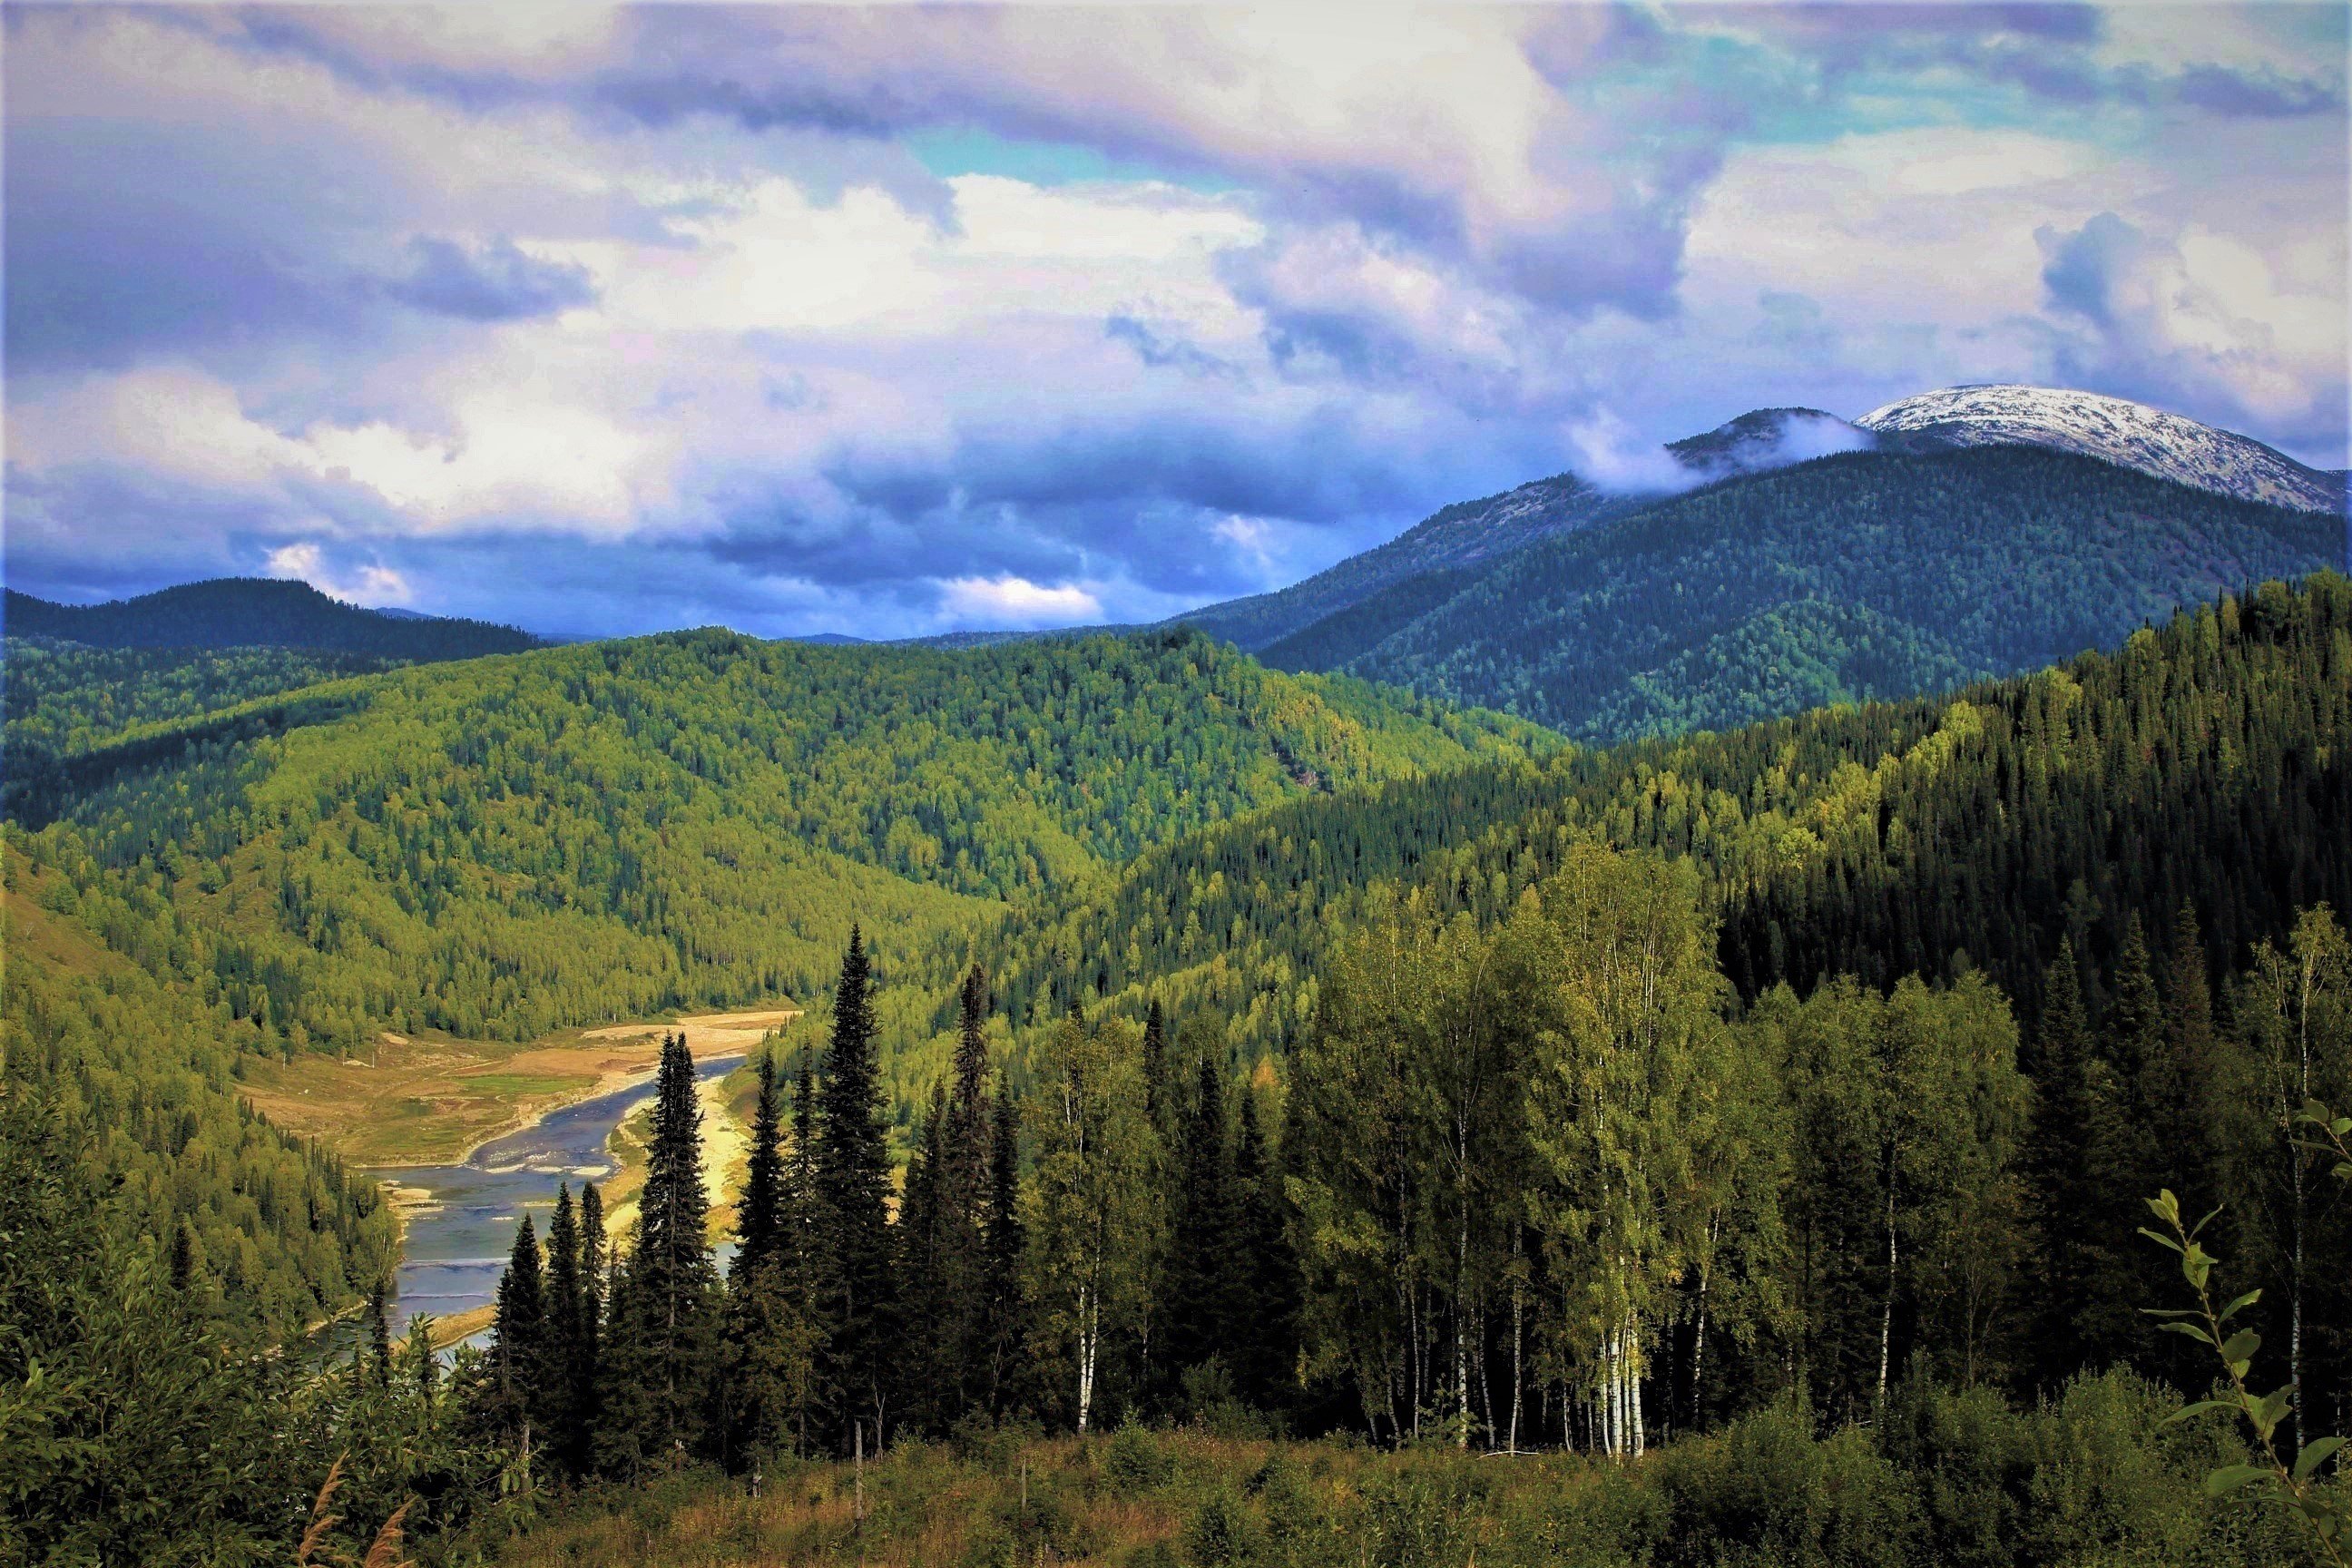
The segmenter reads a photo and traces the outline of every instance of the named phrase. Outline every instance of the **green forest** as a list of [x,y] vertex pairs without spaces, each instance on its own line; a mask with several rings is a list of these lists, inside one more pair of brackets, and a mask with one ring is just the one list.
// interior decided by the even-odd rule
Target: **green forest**
[[[3,839],[8,952],[0,1080],[0,1563],[1360,1564],[2343,1564],[2352,1362],[2352,581],[2325,573],[2156,604],[2059,606],[2032,660],[1990,658],[2026,605],[1949,585],[1973,627],[1941,664],[1860,586],[1781,599],[1745,659],[1809,643],[1842,682],[1871,658],[1902,698],[1766,717],[1663,708],[1598,749],[1510,717],[1340,677],[1280,674],[1190,631],[942,648],[807,647],[709,631],[371,670],[260,653],[132,659],[54,647],[9,720],[48,740]],[[302,1050],[362,1056],[384,1028],[521,1040],[563,1026],[781,997],[812,1006],[746,1063],[751,1126],[740,1192],[712,1191],[686,1037],[666,1037],[633,1217],[614,1226],[593,1184],[515,1225],[488,1336],[439,1354],[425,1319],[391,1332],[396,1221],[374,1184],[256,1115],[238,1078]]]
[[2231,500],[2070,455],[2016,447],[1936,454],[1853,453],[1699,489],[1535,542],[1475,568],[1409,579],[1257,650],[1277,668],[1338,668],[1459,701],[1510,710],[1592,743],[1739,724],[1829,704],[1904,697],[2065,660],[2241,584],[2345,565],[2342,517]]

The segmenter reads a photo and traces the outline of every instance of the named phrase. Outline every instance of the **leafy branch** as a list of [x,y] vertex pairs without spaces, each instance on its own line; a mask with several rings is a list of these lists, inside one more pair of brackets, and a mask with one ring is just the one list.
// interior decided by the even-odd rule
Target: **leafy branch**
[[2345,1512],[2340,1500],[2319,1480],[2319,1470],[2346,1440],[2340,1436],[2324,1436],[2304,1444],[2290,1466],[2277,1447],[2277,1429],[2294,1401],[2293,1384],[2257,1395],[2245,1381],[2262,1338],[2251,1328],[2230,1329],[2231,1319],[2260,1300],[2261,1289],[2249,1290],[2217,1309],[2211,1290],[2211,1271],[2218,1261],[2197,1238],[2220,1210],[2214,1210],[2193,1226],[2186,1225],[2176,1195],[2168,1188],[2147,1205],[2170,1235],[2142,1226],[2139,1233],[2180,1256],[2183,1275],[2198,1298],[2195,1309],[2145,1310],[2166,1321],[2161,1327],[2211,1347],[2222,1366],[2229,1388],[2225,1396],[2192,1402],[2169,1418],[2168,1424],[2215,1410],[2234,1412],[2252,1430],[2262,1462],[2225,1465],[2210,1472],[2204,1482],[2207,1495],[2219,1498],[2259,1483],[2268,1501],[2292,1509],[2307,1521],[2327,1562],[2347,1568]]

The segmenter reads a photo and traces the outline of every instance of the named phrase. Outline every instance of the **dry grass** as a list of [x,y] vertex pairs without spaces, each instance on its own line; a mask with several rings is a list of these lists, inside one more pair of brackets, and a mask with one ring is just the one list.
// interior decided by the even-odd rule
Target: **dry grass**
[[247,1094],[275,1123],[320,1139],[354,1164],[372,1167],[455,1163],[485,1142],[522,1126],[551,1110],[640,1079],[656,1065],[662,1033],[682,1028],[698,1056],[747,1050],[772,1029],[799,1016],[795,1008],[706,1015],[571,1031],[526,1044],[460,1040],[442,1036],[383,1034],[366,1061],[312,1055],[256,1068],[247,1082]]
[[1401,1562],[1363,1502],[1368,1493],[1399,1492],[1460,1514],[1461,1487],[1475,1489],[1479,1526],[1413,1562],[1483,1563],[1549,1499],[1586,1491],[1593,1468],[1577,1458],[1491,1461],[1474,1455],[1388,1455],[1339,1443],[1272,1443],[1187,1433],[1089,1438],[990,1438],[963,1452],[944,1445],[904,1445],[864,1468],[864,1521],[857,1517],[857,1481],[850,1465],[786,1462],[767,1476],[756,1500],[744,1480],[704,1473],[583,1498],[530,1535],[507,1542],[500,1563],[524,1568],[779,1568],[855,1563],[864,1568],[1011,1568],[1012,1564],[1173,1565],[1202,1556],[1202,1517],[1241,1498],[1262,1532],[1274,1489],[1286,1489],[1293,1513],[1321,1539],[1307,1548],[1316,1561]]

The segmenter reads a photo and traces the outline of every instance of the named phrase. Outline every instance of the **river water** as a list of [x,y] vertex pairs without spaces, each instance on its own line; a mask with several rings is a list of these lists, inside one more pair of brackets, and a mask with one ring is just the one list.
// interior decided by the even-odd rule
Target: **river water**
[[[577,1191],[583,1183],[604,1181],[618,1169],[608,1145],[616,1128],[655,1095],[651,1074],[640,1082],[551,1111],[533,1124],[488,1142],[458,1165],[380,1169],[375,1174],[400,1186],[430,1192],[431,1199],[410,1209],[397,1282],[392,1331],[397,1336],[414,1313],[446,1316],[491,1303],[521,1217],[530,1214],[543,1242],[561,1183]],[[698,1079],[719,1078],[745,1059],[740,1053],[696,1061]]]

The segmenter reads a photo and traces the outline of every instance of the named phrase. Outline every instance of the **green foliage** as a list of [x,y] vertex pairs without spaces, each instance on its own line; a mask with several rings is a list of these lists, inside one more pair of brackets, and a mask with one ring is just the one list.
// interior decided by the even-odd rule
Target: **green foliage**
[[5,747],[13,773],[95,747],[132,731],[219,711],[310,685],[390,669],[405,661],[379,655],[262,647],[217,649],[113,649],[13,637],[5,642]]
[[[233,1333],[276,1340],[347,1305],[390,1273],[396,1253],[396,1223],[374,1182],[348,1173],[333,1156],[272,1126],[238,1098],[236,1078],[259,1037],[224,1010],[194,1005],[184,989],[105,946],[72,916],[83,906],[74,889],[53,870],[27,862],[12,839],[0,846],[5,875],[5,1005],[0,1005],[0,1096],[37,1096],[49,1104],[90,1181],[105,1193],[110,1235],[165,1241],[176,1251],[191,1312]],[[107,929],[130,952],[163,957],[155,927],[123,908]]]
[[1854,454],[1727,482],[1543,540],[1491,563],[1434,608],[1403,601],[1376,643],[1362,625],[1311,626],[1262,650],[1277,668],[1338,668],[1465,702],[1512,710],[1593,742],[1733,723],[1834,701],[1893,698],[2062,660],[2243,583],[2344,564],[2341,518],[2230,500],[2069,455],[2007,447],[1931,455]]
[[2094,974],[2112,965],[2132,915],[2159,932],[2193,903],[2209,963],[2233,965],[2251,942],[2280,935],[2294,906],[2352,901],[2352,582],[2325,572],[2293,588],[2275,584],[2189,611],[2110,655],[2084,655],[2061,668],[1967,689],[1957,697],[1821,710],[1729,732],[1482,765],[1278,806],[1143,852],[1108,889],[1018,915],[992,963],[1016,1019],[1075,960],[1097,993],[1133,1017],[1156,997],[1253,1058],[1296,1043],[1307,1030],[1326,945],[1388,889],[1417,893],[1433,918],[1461,911],[1493,924],[1585,837],[1687,858],[1700,868],[1719,914],[1723,964],[1743,996],[1849,973],[1884,989],[1906,973],[1951,977],[1962,954],[2016,999],[2027,1024],[2040,1016],[2043,966],[2070,934]]
[[854,918],[878,934],[884,963],[967,938],[1015,898],[1052,896],[1095,880],[1145,845],[1283,799],[1525,750],[1543,738],[1525,726],[1385,696],[1351,681],[1276,676],[1195,636],[1171,635],[948,651],[773,645],[712,631],[407,669],[188,721],[68,758],[58,769],[68,820],[31,838],[32,852],[102,901],[163,908],[204,997],[286,1039],[356,1045],[382,1027],[439,1027],[467,1037],[529,1037],[562,1025],[822,992]]
[[457,618],[386,616],[333,599],[304,583],[283,580],[225,578],[179,585],[130,599],[86,606],[57,605],[12,590],[5,591],[5,621],[11,637],[38,637],[112,648],[241,648],[278,647],[413,660],[463,659],[535,647],[540,639],[510,627]]
[[2182,1274],[2198,1305],[2189,1309],[2147,1309],[2168,1330],[2209,1347],[2227,1384],[2220,1397],[2193,1402],[2170,1418],[2177,1421],[2210,1412],[2227,1412],[2239,1417],[2252,1434],[2258,1449],[2250,1461],[2221,1466],[2207,1476],[2204,1488],[2210,1496],[2223,1496],[2258,1485],[2271,1500],[2300,1516],[2329,1563],[2344,1564],[2352,1541],[2344,1501],[2325,1478],[2326,1466],[2346,1441],[2342,1435],[2304,1438],[2284,1456],[2281,1427],[2298,1403],[2294,1383],[2258,1395],[2247,1380],[2263,1339],[2253,1329],[2231,1325],[2240,1313],[2261,1300],[2259,1288],[2217,1306],[2211,1274],[2218,1260],[2199,1240],[2213,1215],[2189,1225],[2174,1194],[2168,1188],[2147,1204],[2165,1229],[2141,1228],[2141,1234],[2179,1257]]

